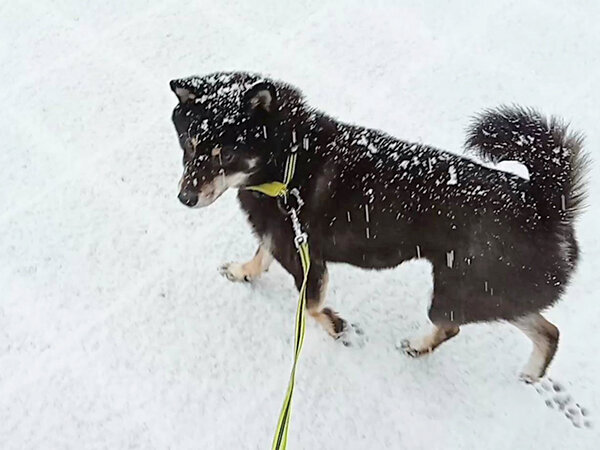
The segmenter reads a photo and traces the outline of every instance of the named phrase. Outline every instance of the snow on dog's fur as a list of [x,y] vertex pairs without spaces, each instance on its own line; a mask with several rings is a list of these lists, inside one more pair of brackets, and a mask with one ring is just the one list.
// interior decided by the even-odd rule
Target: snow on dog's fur
[[180,185],[179,199],[189,207],[209,205],[230,186],[240,188],[238,197],[260,242],[255,258],[247,263],[224,266],[221,271],[232,280],[251,280],[267,269],[273,256],[294,278],[298,288],[302,281],[301,265],[294,246],[291,224],[273,199],[243,187],[282,179],[287,153],[298,144],[298,165],[291,186],[298,188],[305,203],[299,216],[309,235],[312,262],[309,276],[306,309],[333,337],[344,337],[351,331],[344,319],[324,305],[328,262],[343,262],[370,269],[390,268],[414,257],[427,258],[433,265],[434,287],[429,314],[432,326],[426,335],[402,343],[407,354],[417,356],[429,352],[458,333],[462,324],[506,319],[523,331],[535,346],[522,375],[527,382],[542,377],[553,357],[558,343],[559,330],[539,313],[556,301],[565,289],[577,261],[578,251],[573,225],[585,196],[583,180],[587,160],[582,151],[582,139],[557,120],[547,120],[533,110],[505,107],[485,112],[475,120],[468,134],[467,148],[494,162],[513,159],[527,166],[530,180],[476,163],[469,159],[422,145],[399,140],[380,131],[342,123],[308,106],[299,90],[285,83],[242,72],[224,73],[173,80],[170,86],[180,100],[172,115],[184,153],[184,172]]

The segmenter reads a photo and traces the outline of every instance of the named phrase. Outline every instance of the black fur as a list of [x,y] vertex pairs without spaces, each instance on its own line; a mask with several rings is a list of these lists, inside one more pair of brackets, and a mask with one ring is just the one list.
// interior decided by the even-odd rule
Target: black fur
[[[586,164],[581,138],[554,119],[547,121],[535,111],[506,107],[488,111],[477,118],[468,134],[467,146],[482,156],[496,160],[512,159],[523,162],[529,169],[531,181],[428,146],[403,141],[376,130],[342,123],[308,106],[299,91],[288,84],[245,73],[221,73],[172,81],[171,86],[191,92],[193,99],[183,98],[172,116],[185,152],[183,189],[198,192],[220,174],[244,173],[238,197],[258,238],[270,241],[273,255],[300,285],[302,274],[289,220],[270,198],[242,187],[282,179],[285,157],[296,141],[300,153],[292,187],[297,187],[306,203],[299,216],[309,236],[312,261],[308,292],[309,300],[317,301],[328,262],[342,262],[370,269],[390,268],[419,255],[433,264],[434,288],[429,316],[434,323],[457,325],[473,322],[516,318],[551,306],[565,289],[579,254],[572,224],[584,198],[583,174]],[[216,144],[231,156],[226,165],[210,155]],[[195,137],[198,145],[190,152],[188,141]]]

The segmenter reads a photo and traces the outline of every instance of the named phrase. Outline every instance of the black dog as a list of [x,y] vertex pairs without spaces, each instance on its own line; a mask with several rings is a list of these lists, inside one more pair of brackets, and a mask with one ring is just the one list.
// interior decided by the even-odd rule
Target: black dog
[[308,106],[299,91],[290,85],[246,73],[217,73],[206,76],[172,80],[171,87],[179,99],[172,116],[184,153],[179,198],[189,208],[212,204],[228,187],[240,187],[238,197],[260,242],[256,256],[245,264],[229,264],[221,269],[229,279],[250,281],[266,270],[274,257],[294,278],[298,287],[302,281],[302,272],[289,217],[283,214],[273,198],[243,188],[282,179],[286,157],[297,144],[298,164],[290,187],[296,187],[305,203],[299,217],[309,236],[312,263],[309,275],[306,310],[336,339],[349,331],[344,320],[323,304],[327,281],[327,262],[343,262],[370,269],[391,268],[410,258],[427,258],[433,265],[434,287],[429,314],[433,329],[421,338],[403,342],[404,349],[411,357],[427,353],[458,333],[460,324],[507,319],[532,339],[534,349],[521,377],[530,383],[543,375],[556,352],[559,330],[538,313],[554,303],[565,289],[579,255],[572,225],[585,197],[583,178],[587,160],[582,150],[582,138],[554,119],[548,121],[534,111],[516,108],[502,108],[484,113],[474,122],[467,139],[467,148],[493,161],[516,160],[527,166],[531,180],[483,166],[472,160],[426,146],[404,142],[379,131],[341,123]]

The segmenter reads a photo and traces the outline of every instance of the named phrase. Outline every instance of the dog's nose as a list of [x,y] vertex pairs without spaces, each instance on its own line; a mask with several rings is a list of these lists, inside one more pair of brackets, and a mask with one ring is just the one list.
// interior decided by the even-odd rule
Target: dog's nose
[[185,205],[189,207],[192,207],[196,205],[198,201],[198,194],[194,192],[187,190],[183,190],[178,194],[178,199]]

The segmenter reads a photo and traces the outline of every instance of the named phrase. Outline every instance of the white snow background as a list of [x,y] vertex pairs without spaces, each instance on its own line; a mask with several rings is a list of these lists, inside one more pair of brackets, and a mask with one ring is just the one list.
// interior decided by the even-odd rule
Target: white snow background
[[[290,276],[277,265],[252,286],[230,283],[216,272],[222,262],[251,258],[256,244],[232,191],[206,210],[189,210],[176,199],[182,158],[169,117],[176,100],[167,83],[173,78],[224,70],[256,70],[299,86],[313,105],[345,121],[382,129],[401,138],[460,152],[469,118],[483,108],[513,102],[563,117],[587,135],[586,147],[596,162],[600,157],[600,2],[543,0],[387,2],[261,1],[13,1],[0,3],[0,447],[4,449],[269,449],[291,367],[293,324],[297,295]],[[596,165],[591,173],[589,208],[577,226],[583,257],[564,299],[546,314],[562,331],[558,353],[549,371],[591,415],[592,427],[575,428],[559,411],[547,407],[535,389],[518,381],[517,374],[529,355],[530,343],[522,333],[507,324],[468,325],[456,338],[422,360],[410,360],[395,349],[397,340],[417,333],[426,322],[425,307],[431,284],[426,263],[409,263],[388,272],[369,272],[346,266],[332,266],[328,303],[363,328],[369,340],[364,348],[344,348],[310,320],[297,378],[289,442],[290,449],[596,449],[600,438],[600,367],[599,350],[600,172]]]

